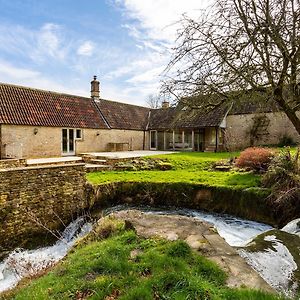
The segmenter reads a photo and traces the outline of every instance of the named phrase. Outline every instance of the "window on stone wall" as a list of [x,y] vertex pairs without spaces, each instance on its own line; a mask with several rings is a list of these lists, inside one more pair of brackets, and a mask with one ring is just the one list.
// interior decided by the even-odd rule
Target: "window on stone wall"
[[82,140],[82,129],[76,129],[76,139],[78,140]]

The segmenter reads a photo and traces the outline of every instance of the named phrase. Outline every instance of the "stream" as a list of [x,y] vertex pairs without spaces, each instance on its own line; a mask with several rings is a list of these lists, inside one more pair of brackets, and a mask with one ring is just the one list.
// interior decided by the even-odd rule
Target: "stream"
[[[300,284],[300,271],[297,266],[300,266],[300,219],[294,220],[280,230],[275,229],[268,225],[223,214],[210,213],[188,209],[179,209],[169,210],[149,208],[133,207],[129,207],[151,214],[183,215],[202,220],[210,223],[214,225],[218,232],[226,241],[230,245],[236,248],[239,254],[275,289],[279,292],[289,296],[294,296]],[[0,262],[0,293],[6,290],[13,288],[23,278],[34,274],[41,270],[46,269],[54,264],[64,257],[79,237],[86,235],[92,229],[92,225],[82,217],[77,219],[68,225],[58,241],[54,245],[33,250],[17,249],[12,252],[4,261]],[[123,210],[129,208],[124,206],[116,206],[106,210],[105,215],[115,211]]]

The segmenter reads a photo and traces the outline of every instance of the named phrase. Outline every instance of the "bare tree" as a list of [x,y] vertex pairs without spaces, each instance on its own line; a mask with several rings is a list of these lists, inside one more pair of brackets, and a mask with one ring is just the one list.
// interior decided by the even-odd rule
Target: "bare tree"
[[179,99],[192,99],[187,97],[194,96],[197,105],[214,106],[233,99],[237,99],[250,91],[258,97],[260,102],[273,101],[284,111],[300,135],[300,120],[296,113],[300,106],[300,15],[300,0],[216,0],[213,6],[202,12],[199,19],[195,20],[184,16],[181,22],[181,29],[178,34],[177,45],[174,49],[173,56],[166,70],[166,79],[163,83],[163,91],[171,93]]
[[152,108],[153,109],[160,108],[162,103],[162,99],[161,99],[160,95],[158,95],[150,94],[147,99],[146,102],[148,107]]

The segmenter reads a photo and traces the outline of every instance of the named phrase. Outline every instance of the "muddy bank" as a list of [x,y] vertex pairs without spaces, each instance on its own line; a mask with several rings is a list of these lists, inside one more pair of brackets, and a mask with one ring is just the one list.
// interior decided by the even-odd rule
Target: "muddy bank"
[[94,186],[87,184],[86,189],[86,194],[87,200],[93,209],[110,207],[110,206],[122,204],[155,206],[185,208],[203,210],[221,213],[225,213],[240,217],[265,223],[277,227],[282,227],[297,216],[285,215],[284,212],[278,213],[272,203],[266,200],[269,194],[269,190],[260,188],[249,188],[244,190],[221,187],[207,187],[196,184],[180,183],[121,183],[113,183]]

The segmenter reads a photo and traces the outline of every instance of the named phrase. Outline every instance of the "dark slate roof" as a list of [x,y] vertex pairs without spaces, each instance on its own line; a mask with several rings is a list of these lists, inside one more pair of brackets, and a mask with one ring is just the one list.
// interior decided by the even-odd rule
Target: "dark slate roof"
[[242,92],[235,92],[236,95],[231,96],[232,108],[228,114],[246,114],[265,113],[276,112],[281,110],[275,102],[274,102],[272,94],[267,92],[261,92],[249,90]]
[[86,128],[107,128],[107,127],[104,121],[91,98],[87,98],[41,90],[24,87],[8,84],[4,84],[0,83],[0,124],[26,125],[39,126]]
[[107,122],[111,128],[116,129],[120,129],[145,130],[148,122],[149,114],[150,110],[149,108],[133,105],[112,101],[102,99],[96,103],[102,114]]
[[281,110],[274,102],[270,101],[260,101],[250,100],[248,101],[243,101],[233,102],[232,108],[229,112],[230,115],[246,114],[265,113],[277,112]]
[[219,126],[222,122],[228,112],[228,105],[224,105],[209,111],[197,108],[179,107],[164,109],[159,109],[151,110],[151,115],[149,123],[149,129],[165,129],[188,128],[194,128],[215,127]]

